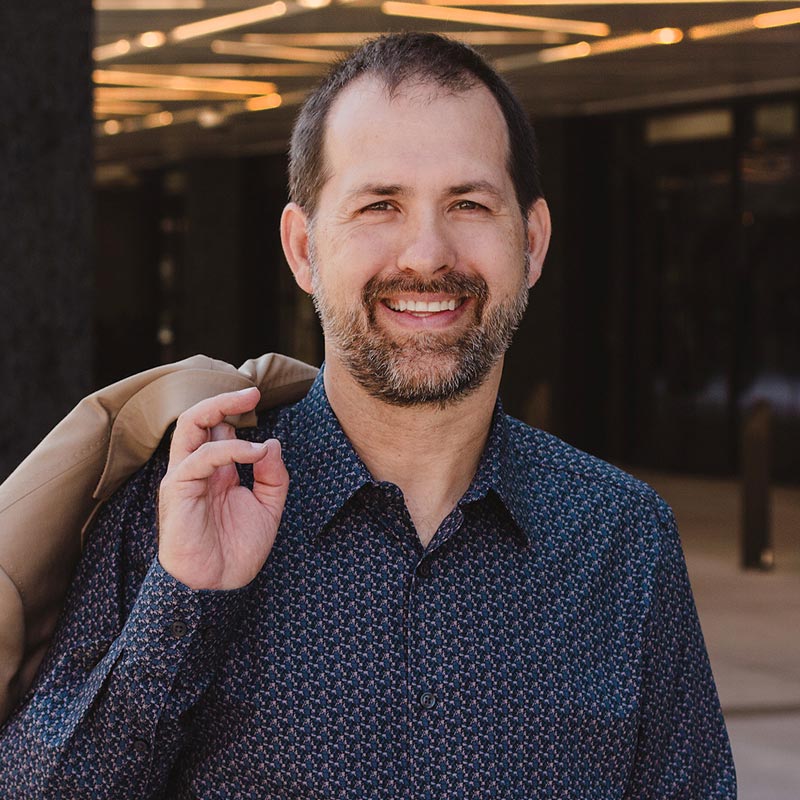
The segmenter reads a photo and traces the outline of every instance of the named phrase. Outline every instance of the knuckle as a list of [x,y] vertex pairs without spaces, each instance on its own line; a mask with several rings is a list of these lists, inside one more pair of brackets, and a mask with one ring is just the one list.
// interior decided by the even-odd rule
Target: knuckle
[[212,455],[217,448],[214,446],[220,443],[208,441],[200,445],[195,452],[199,458],[206,459]]
[[181,413],[178,418],[178,425],[188,426],[197,425],[203,426],[213,410],[215,398],[207,398],[196,403]]
[[177,428],[180,429],[184,428],[193,423],[200,409],[198,407],[202,405],[200,402],[183,411],[177,418]]
[[188,411],[184,411],[177,419],[175,428],[172,440],[173,444],[177,442],[180,445],[191,433],[194,426],[194,421]]
[[159,497],[169,495],[173,487],[175,481],[174,476],[174,471],[169,469],[162,479],[159,485]]

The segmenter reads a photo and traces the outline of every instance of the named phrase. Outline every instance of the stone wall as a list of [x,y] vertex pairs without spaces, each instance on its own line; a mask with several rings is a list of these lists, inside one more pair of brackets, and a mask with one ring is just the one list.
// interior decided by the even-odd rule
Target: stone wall
[[90,388],[92,341],[91,258],[92,245],[91,198],[91,44],[92,12],[90,0],[37,0],[33,3],[12,2],[0,4],[0,28],[4,45],[0,51],[0,478],[4,478],[54,423]]

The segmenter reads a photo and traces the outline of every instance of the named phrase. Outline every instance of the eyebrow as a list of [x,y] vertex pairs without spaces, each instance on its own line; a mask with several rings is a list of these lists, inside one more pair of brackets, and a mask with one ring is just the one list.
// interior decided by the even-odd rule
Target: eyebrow
[[501,197],[501,192],[495,185],[488,181],[482,180],[478,180],[450,187],[448,191],[448,196],[455,196],[477,192],[489,194],[497,197]]
[[[367,183],[356,188],[348,194],[349,199],[367,195],[385,197],[407,194],[407,189],[400,184],[387,184]],[[493,183],[483,180],[476,180],[452,186],[446,192],[446,196],[458,196],[478,192],[486,193],[497,197],[501,197],[501,192]]]
[[404,187],[398,184],[380,184],[368,183],[357,187],[352,191],[348,193],[348,198],[356,198],[365,195],[378,196],[383,197],[400,195],[405,193]]

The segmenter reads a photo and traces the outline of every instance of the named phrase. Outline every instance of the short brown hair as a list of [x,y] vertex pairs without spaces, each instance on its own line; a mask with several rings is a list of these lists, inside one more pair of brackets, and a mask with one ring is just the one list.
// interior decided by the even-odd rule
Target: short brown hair
[[289,198],[302,207],[309,216],[313,216],[321,189],[326,179],[324,160],[324,137],[326,118],[335,99],[346,86],[363,75],[375,75],[384,81],[390,93],[408,80],[429,81],[456,92],[464,92],[479,83],[484,84],[496,99],[505,119],[509,136],[508,166],[521,212],[526,215],[534,201],[542,196],[538,165],[538,150],[532,125],[520,103],[508,85],[476,50],[460,42],[434,34],[413,32],[385,35],[368,41],[334,67],[306,100],[296,120],[291,139],[289,155]]

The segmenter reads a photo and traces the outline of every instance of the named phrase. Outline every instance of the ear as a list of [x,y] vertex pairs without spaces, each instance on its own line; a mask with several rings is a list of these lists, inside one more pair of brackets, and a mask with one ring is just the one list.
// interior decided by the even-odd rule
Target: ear
[[308,294],[312,294],[312,273],[309,255],[309,220],[303,209],[295,203],[290,203],[283,209],[280,228],[282,244],[285,256],[298,285]]
[[551,223],[549,209],[546,202],[543,198],[539,198],[532,206],[527,216],[527,237],[530,260],[528,280],[529,289],[537,282],[541,274],[545,258],[549,245],[551,233]]

